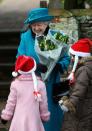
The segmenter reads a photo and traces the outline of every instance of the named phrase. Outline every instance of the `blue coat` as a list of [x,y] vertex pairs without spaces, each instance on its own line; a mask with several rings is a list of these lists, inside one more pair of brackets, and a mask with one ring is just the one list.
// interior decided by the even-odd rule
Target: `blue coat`
[[[59,106],[60,105],[58,105],[54,103],[53,104],[52,93],[53,86],[52,86],[54,82],[58,82],[60,81],[60,77],[59,72],[58,72],[54,70],[53,71],[50,76],[47,82],[46,83],[47,90],[48,102],[48,107],[51,113],[51,117],[50,121],[49,121],[46,123],[44,123],[45,131],[60,131],[62,123],[63,117],[63,113]],[[21,34],[21,39],[20,44],[18,48],[18,52],[17,56],[25,54],[25,55],[34,57],[37,63],[39,63],[39,60],[36,53],[34,49],[34,39],[33,39],[31,34],[31,30],[28,30],[28,31]],[[66,53],[63,57],[63,58],[60,59],[59,62],[63,68],[63,70],[66,70],[70,62],[70,58]]]

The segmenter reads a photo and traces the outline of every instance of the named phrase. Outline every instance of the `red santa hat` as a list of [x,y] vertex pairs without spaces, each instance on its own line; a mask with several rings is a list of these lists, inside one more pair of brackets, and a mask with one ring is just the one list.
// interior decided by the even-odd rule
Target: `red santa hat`
[[82,57],[86,57],[91,55],[92,41],[90,39],[86,38],[82,39],[81,39],[76,42],[70,47],[69,52],[74,55]]
[[41,95],[39,91],[38,93],[37,84],[37,79],[35,73],[36,67],[36,63],[34,59],[35,58],[33,58],[29,56],[21,55],[23,56],[18,56],[18,57],[15,64],[15,70],[16,71],[12,72],[12,74],[15,78],[18,74],[18,73],[21,74],[26,74],[24,75],[28,74],[32,74],[33,81],[34,85],[34,92],[33,92],[36,99],[39,101],[41,100]]
[[82,38],[84,39],[81,39],[76,42],[72,45],[71,46],[69,50],[69,52],[73,55],[75,55],[75,58],[73,68],[71,73],[68,78],[72,80],[74,79],[74,73],[76,69],[78,62],[78,58],[81,57],[86,57],[91,56],[92,50],[92,41],[91,40],[87,38]]
[[32,72],[36,70],[36,64],[35,60],[31,57],[23,55],[21,56],[19,56],[16,61],[15,66],[15,71],[11,74],[15,77],[19,74],[17,73],[22,74],[27,74]]

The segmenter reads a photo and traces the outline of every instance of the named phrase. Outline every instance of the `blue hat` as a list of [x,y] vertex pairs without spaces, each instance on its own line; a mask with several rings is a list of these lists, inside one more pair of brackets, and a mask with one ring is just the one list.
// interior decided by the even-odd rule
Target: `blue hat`
[[48,13],[48,9],[46,8],[38,8],[34,9],[30,11],[29,12],[27,19],[23,22],[26,24],[31,24],[37,22],[51,21],[54,17],[55,16],[50,16]]

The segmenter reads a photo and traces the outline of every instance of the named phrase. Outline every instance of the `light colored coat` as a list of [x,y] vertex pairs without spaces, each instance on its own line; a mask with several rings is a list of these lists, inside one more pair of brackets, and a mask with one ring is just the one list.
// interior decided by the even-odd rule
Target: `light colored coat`
[[1,118],[5,119],[3,120],[8,120],[12,119],[11,126],[9,131],[44,131],[44,126],[43,128],[42,120],[44,121],[48,121],[50,117],[50,112],[48,110],[47,97],[45,85],[42,80],[38,77],[37,76],[38,82],[38,91],[40,91],[42,96],[42,100],[41,102],[37,102],[35,99],[33,92],[34,92],[32,76],[30,75],[22,75],[17,78],[11,83],[10,92],[5,109],[2,111]]

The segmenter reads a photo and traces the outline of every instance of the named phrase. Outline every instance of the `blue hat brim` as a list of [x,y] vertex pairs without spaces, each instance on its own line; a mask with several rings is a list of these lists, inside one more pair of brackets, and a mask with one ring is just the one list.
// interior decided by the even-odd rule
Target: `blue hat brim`
[[24,24],[30,24],[38,22],[42,22],[51,21],[54,17],[55,16],[51,16],[45,15],[47,16],[40,17],[33,19],[31,18],[27,18],[24,22]]

